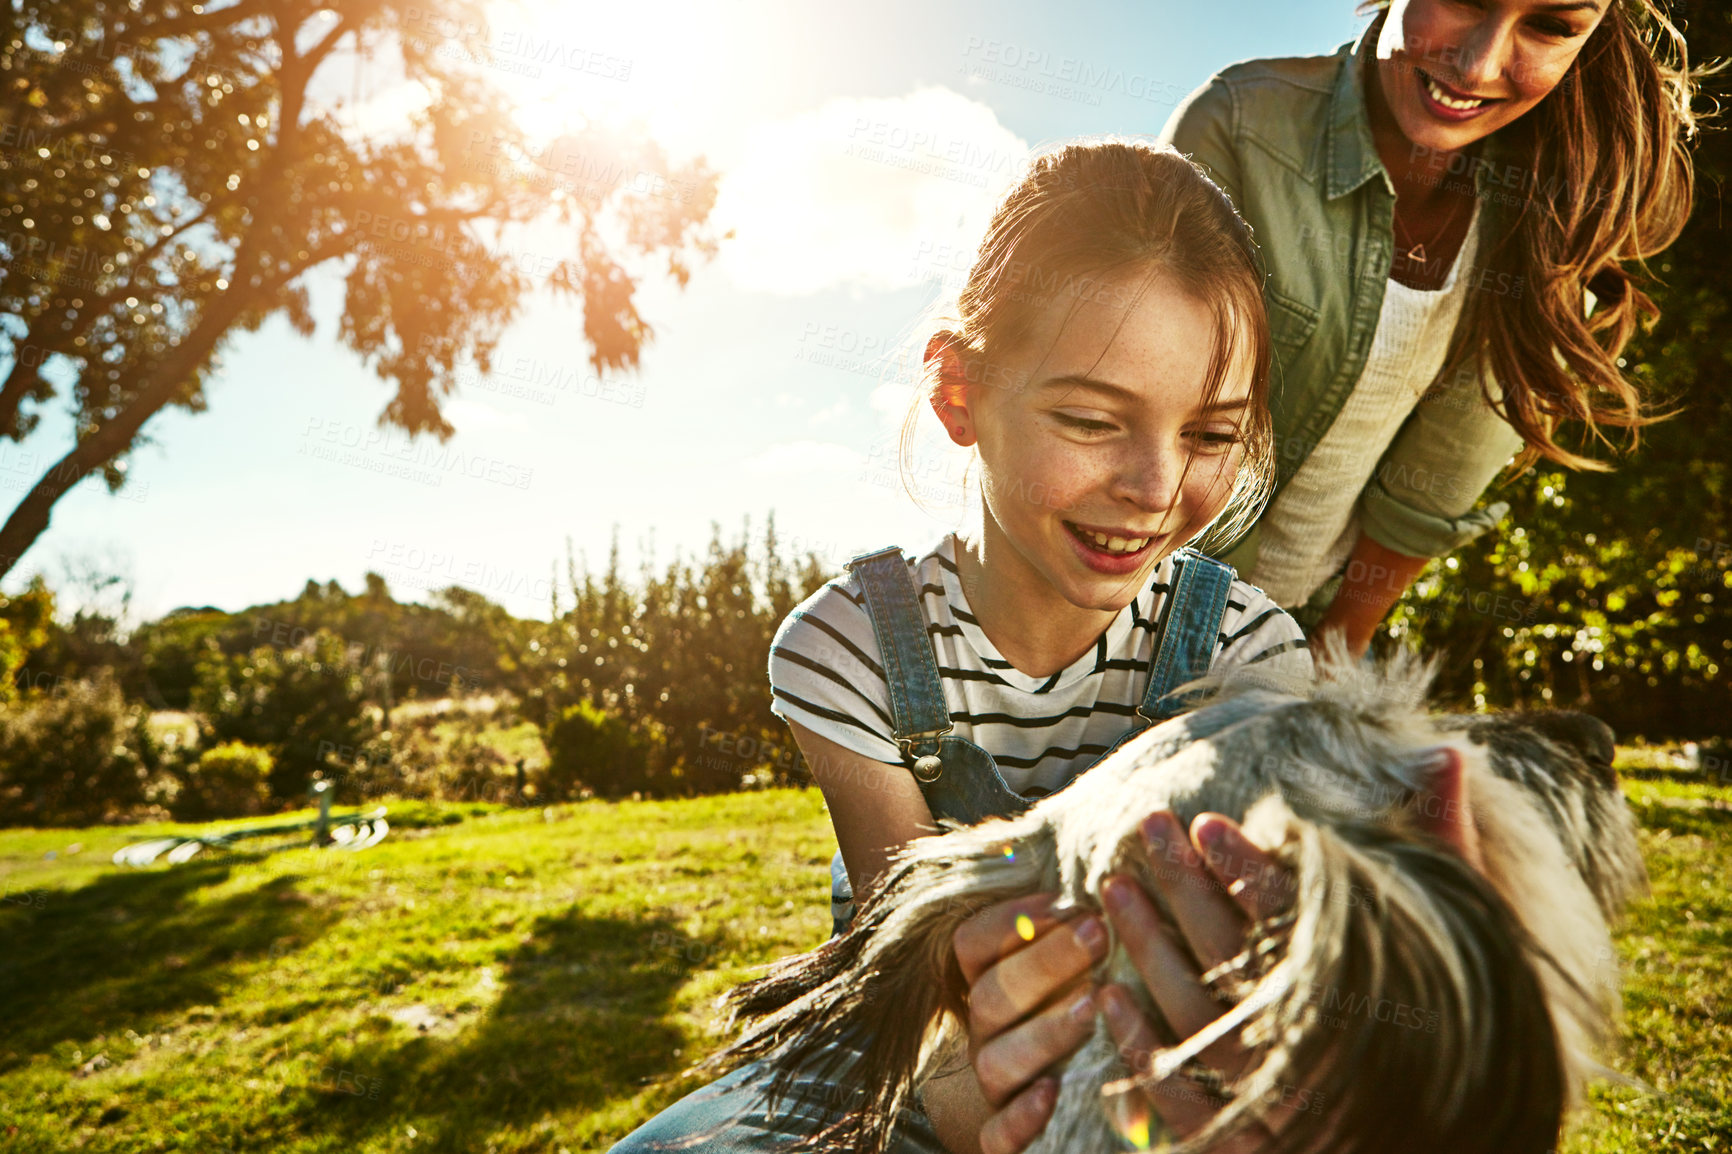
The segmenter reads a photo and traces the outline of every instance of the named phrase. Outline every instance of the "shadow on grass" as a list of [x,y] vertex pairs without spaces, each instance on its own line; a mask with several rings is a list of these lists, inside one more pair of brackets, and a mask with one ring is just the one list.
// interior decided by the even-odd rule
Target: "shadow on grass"
[[[370,1133],[413,1125],[418,1132],[417,1149],[467,1152],[496,1148],[491,1138],[504,1126],[528,1130],[551,1112],[591,1111],[626,1098],[684,1068],[693,1056],[678,1053],[685,1036],[669,1015],[674,997],[692,970],[705,965],[720,943],[688,937],[667,918],[592,918],[572,911],[539,919],[528,940],[507,960],[499,999],[486,1018],[455,1037],[419,1036],[403,1040],[403,1027],[380,1023],[375,1036],[331,1057],[295,1130],[343,1138],[343,1146],[361,1146]],[[555,1148],[544,1143],[523,1148]]]
[[228,989],[241,980],[234,963],[268,955],[274,941],[289,935],[301,945],[322,933],[337,916],[336,911],[309,907],[294,890],[298,875],[281,875],[254,889],[202,902],[198,892],[228,880],[232,863],[216,860],[183,865],[164,871],[129,871],[105,875],[76,890],[46,894],[43,904],[7,921],[9,941],[0,949],[0,1074],[59,1044],[128,1028],[150,1030],[152,1016],[223,1000]]

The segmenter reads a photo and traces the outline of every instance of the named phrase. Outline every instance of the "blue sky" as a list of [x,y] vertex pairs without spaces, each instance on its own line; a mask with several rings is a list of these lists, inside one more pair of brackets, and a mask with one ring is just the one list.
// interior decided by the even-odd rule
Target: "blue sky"
[[[838,565],[855,551],[892,542],[917,547],[956,520],[958,459],[925,441],[915,467],[937,510],[923,513],[895,484],[891,445],[910,396],[895,356],[917,337],[933,299],[954,288],[991,205],[1025,149],[1076,135],[1158,132],[1177,100],[1225,64],[1247,57],[1325,53],[1362,27],[1351,0],[1227,0],[1065,4],[885,2],[847,6],[782,0],[605,5],[530,0],[497,8],[483,36],[507,57],[530,36],[589,66],[501,77],[524,107],[525,124],[551,130],[572,113],[643,123],[678,156],[702,155],[724,174],[717,219],[737,235],[682,291],[650,278],[641,305],[657,332],[636,375],[593,378],[575,309],[538,297],[505,335],[492,377],[471,374],[447,411],[459,433],[444,445],[375,429],[389,391],[334,339],[340,296],[334,274],[311,278],[320,331],[308,341],[277,320],[232,342],[200,415],[172,409],[152,419],[121,495],[88,481],[58,503],[52,525],[3,584],[12,591],[38,570],[58,586],[71,565],[94,562],[131,578],[135,622],[188,603],[234,609],[294,595],[308,578],[358,588],[366,570],[381,572],[401,600],[453,582],[480,590],[520,615],[546,616],[551,566],[572,546],[599,563],[616,523],[629,564],[652,542],[656,561],[704,546],[715,521],[730,535],[774,509],[782,536]],[[7,507],[70,442],[70,426],[51,406],[39,431],[22,445],[0,441],[0,503]],[[361,95],[354,122],[389,124],[417,95],[371,69],[330,86]],[[537,251],[558,251],[563,236],[537,232]]]

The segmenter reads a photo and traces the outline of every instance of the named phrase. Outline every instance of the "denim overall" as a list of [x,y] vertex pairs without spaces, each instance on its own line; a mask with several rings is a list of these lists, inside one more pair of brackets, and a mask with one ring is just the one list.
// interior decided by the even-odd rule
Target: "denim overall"
[[[992,817],[1016,815],[1033,803],[1008,789],[990,753],[971,741],[954,736],[932,644],[909,570],[900,549],[891,548],[855,557],[847,567],[860,579],[890,691],[893,733],[934,817],[970,824]],[[849,1091],[840,1078],[852,1064],[848,1048],[817,1059],[832,1068],[803,1081],[769,1113],[763,1095],[771,1072],[762,1061],[745,1065],[674,1104],[614,1146],[609,1154],[696,1150],[702,1154],[765,1154],[785,1151],[795,1138],[814,1136],[846,1111]],[[1183,548],[1149,682],[1136,713],[1141,722],[1119,738],[1103,758],[1149,725],[1184,712],[1189,700],[1178,688],[1208,672],[1235,573],[1228,565]],[[890,1154],[947,1154],[922,1110],[904,1108],[889,1146]],[[835,933],[844,931],[853,914],[847,875],[833,867],[832,907]]]
[[[934,817],[971,825],[990,817],[1013,816],[1032,803],[1008,789],[991,754],[970,740],[953,736],[939,672],[921,608],[900,549],[891,548],[853,558],[848,567],[860,580],[889,686],[894,739],[904,755]],[[1148,726],[1184,711],[1188,699],[1177,689],[1208,671],[1234,576],[1233,568],[1193,550],[1181,548],[1175,557],[1178,569],[1159,646],[1143,698],[1135,712],[1140,722],[1120,737],[1102,757],[1109,755]],[[838,859],[832,865],[833,933],[845,931],[852,917],[852,890]]]

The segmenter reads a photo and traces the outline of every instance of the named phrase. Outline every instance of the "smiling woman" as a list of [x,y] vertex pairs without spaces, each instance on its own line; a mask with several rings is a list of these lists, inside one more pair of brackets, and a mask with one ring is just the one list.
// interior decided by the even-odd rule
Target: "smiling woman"
[[1384,20],[1377,48],[1377,104],[1395,119],[1408,141],[1433,150],[1452,151],[1469,146],[1532,110],[1560,83],[1601,21],[1610,0],[1523,3],[1402,3],[1393,18]]
[[1654,0],[1384,0],[1362,37],[1328,57],[1251,60],[1225,69],[1176,111],[1164,135],[1214,174],[1258,234],[1282,391],[1275,407],[1276,492],[1258,526],[1226,557],[1315,632],[1338,629],[1362,652],[1384,615],[1430,558],[1449,554],[1497,522],[1504,507],[1474,510],[1489,481],[1516,456],[1599,470],[1607,466],[1585,455],[1607,427],[1637,429],[1654,418],[1618,360],[1638,324],[1658,314],[1636,279],[1644,260],[1675,240],[1690,209],[1693,80],[1682,37]]

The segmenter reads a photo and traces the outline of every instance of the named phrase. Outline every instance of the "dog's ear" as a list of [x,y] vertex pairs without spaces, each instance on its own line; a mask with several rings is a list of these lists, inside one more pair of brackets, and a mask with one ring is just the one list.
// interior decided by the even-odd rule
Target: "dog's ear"
[[1419,776],[1419,785],[1410,802],[1417,827],[1424,833],[1445,844],[1476,869],[1484,872],[1484,860],[1480,850],[1478,832],[1473,816],[1470,777],[1462,751],[1455,746],[1441,746],[1426,752],[1426,759]]
[[1556,710],[1524,714],[1521,719],[1536,732],[1568,750],[1573,750],[1608,784],[1616,785],[1611,771],[1616,755],[1616,735],[1612,728],[1600,719],[1589,714],[1566,710]]

